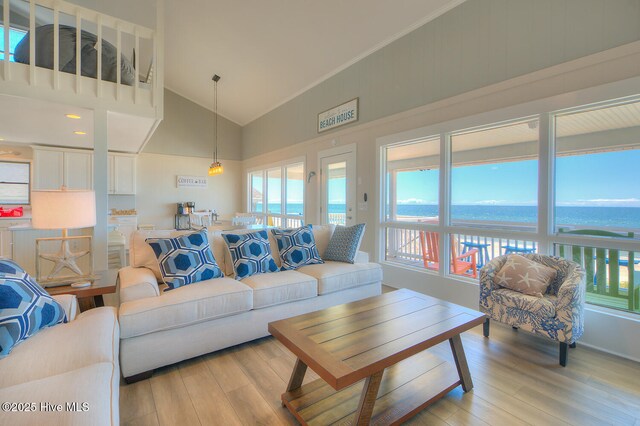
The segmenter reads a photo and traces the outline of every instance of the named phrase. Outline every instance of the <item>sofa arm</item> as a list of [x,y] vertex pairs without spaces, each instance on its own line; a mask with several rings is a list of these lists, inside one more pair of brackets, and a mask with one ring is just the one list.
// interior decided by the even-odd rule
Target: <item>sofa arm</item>
[[118,275],[118,282],[120,287],[119,294],[121,304],[130,301],[151,297],[159,296],[160,293],[157,280],[154,274],[150,269],[143,267],[136,268],[132,267],[126,267],[119,270]]
[[369,255],[367,252],[359,251],[358,251],[354,259],[354,263],[357,264],[365,263],[369,263]]
[[488,313],[491,309],[490,293],[493,291],[501,287],[494,283],[494,278],[506,262],[507,256],[497,256],[481,268],[479,276],[479,291],[480,295],[479,300],[479,307],[481,312]]
[[78,313],[78,307],[76,295],[62,294],[60,295],[55,295],[51,297],[61,305],[65,312],[67,317],[68,322],[73,321]]
[[576,263],[571,262],[564,280],[558,289],[556,305],[556,321],[571,326],[565,332],[564,339],[559,339],[562,341],[573,342],[580,338],[583,332],[584,324],[584,309],[586,298],[586,289],[585,272],[583,268]]

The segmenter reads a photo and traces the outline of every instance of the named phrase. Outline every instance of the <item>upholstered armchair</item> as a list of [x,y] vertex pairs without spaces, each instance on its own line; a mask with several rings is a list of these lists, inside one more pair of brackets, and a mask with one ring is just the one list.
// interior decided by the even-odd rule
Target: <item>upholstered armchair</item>
[[584,321],[584,310],[586,289],[585,272],[580,265],[572,261],[562,258],[536,254],[523,255],[530,260],[552,268],[557,271],[556,277],[550,284],[542,298],[528,295],[505,288],[494,283],[494,277],[507,261],[507,256],[496,257],[480,270],[480,296],[479,305],[480,311],[488,315],[484,325],[484,336],[488,338],[490,321],[492,319],[535,334],[540,335],[560,343],[560,365],[566,366],[568,346],[575,347],[575,342],[583,335]]

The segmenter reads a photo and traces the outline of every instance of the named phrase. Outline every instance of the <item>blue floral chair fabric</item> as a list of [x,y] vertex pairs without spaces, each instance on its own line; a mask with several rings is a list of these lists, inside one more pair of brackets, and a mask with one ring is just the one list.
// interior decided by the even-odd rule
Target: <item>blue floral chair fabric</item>
[[[560,364],[566,366],[567,345],[575,346],[575,342],[582,336],[584,329],[584,312],[586,292],[585,271],[580,265],[572,261],[562,258],[537,254],[523,254],[526,258],[557,270],[556,279],[551,283],[542,298],[526,295],[500,286],[494,283],[494,276],[505,264],[508,256],[500,256],[493,259],[480,270],[480,294],[479,307],[481,312],[487,314],[489,318],[550,339],[560,342]],[[489,319],[485,321],[484,336],[489,338]]]

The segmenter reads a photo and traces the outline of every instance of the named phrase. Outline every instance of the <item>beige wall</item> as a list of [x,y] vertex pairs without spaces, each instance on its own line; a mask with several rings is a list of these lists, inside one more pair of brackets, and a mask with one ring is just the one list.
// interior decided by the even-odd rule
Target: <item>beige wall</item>
[[207,176],[208,168],[211,160],[207,158],[168,155],[143,152],[137,156],[137,191],[136,202],[139,224],[154,224],[157,229],[172,229],[174,225],[174,216],[177,202],[195,201],[196,209],[215,209],[224,218],[231,218],[235,212],[241,210],[242,189],[239,184],[242,180],[241,165],[240,161],[222,160],[224,168],[224,174],[208,178],[208,188],[177,188],[176,179],[178,175],[199,176]]
[[[360,124],[385,117],[539,70],[635,41],[640,40],[640,0],[469,0],[464,3],[358,62],[292,100],[243,127],[243,159],[249,158],[297,143],[317,138],[317,113],[356,97],[360,98]],[[321,137],[330,137],[338,131],[329,131]]]
[[[197,157],[212,158],[214,142],[214,116],[213,112],[165,88],[164,95],[164,118],[144,148],[142,152]],[[219,128],[218,135],[219,157],[231,160],[241,160],[241,152],[242,136],[240,126],[224,118],[219,116],[218,121]]]

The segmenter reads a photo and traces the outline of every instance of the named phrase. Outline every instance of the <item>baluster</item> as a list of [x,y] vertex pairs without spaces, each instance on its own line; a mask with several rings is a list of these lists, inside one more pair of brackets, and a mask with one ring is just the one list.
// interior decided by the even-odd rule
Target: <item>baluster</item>
[[4,54],[3,77],[5,81],[10,79],[10,18],[10,0],[3,0],[4,40]]
[[136,27],[134,28],[135,44],[135,61],[134,65],[135,69],[134,76],[134,103],[137,104],[139,100],[139,79],[140,57],[140,50],[139,48],[140,44],[139,39],[138,28]]
[[29,40],[30,44],[29,58],[30,62],[29,67],[29,82],[33,87],[36,83],[36,53],[35,51],[36,47],[35,40],[36,42],[35,28],[36,30],[35,21],[36,6],[34,0],[30,0],[30,18],[29,20],[30,36]]
[[121,67],[122,45],[122,36],[120,28],[120,23],[119,20],[116,24],[116,55],[117,53],[116,64],[117,69],[116,72],[116,98],[119,102],[121,95]]
[[97,21],[97,59],[96,92],[98,98],[102,97],[103,86],[102,73],[102,15],[99,13]]
[[59,89],[59,45],[59,12],[58,3],[55,3],[53,13],[54,38],[53,45],[53,85],[55,91]]
[[79,94],[81,93],[81,60],[81,28],[82,20],[81,15],[79,10],[76,10],[76,63],[76,93]]

